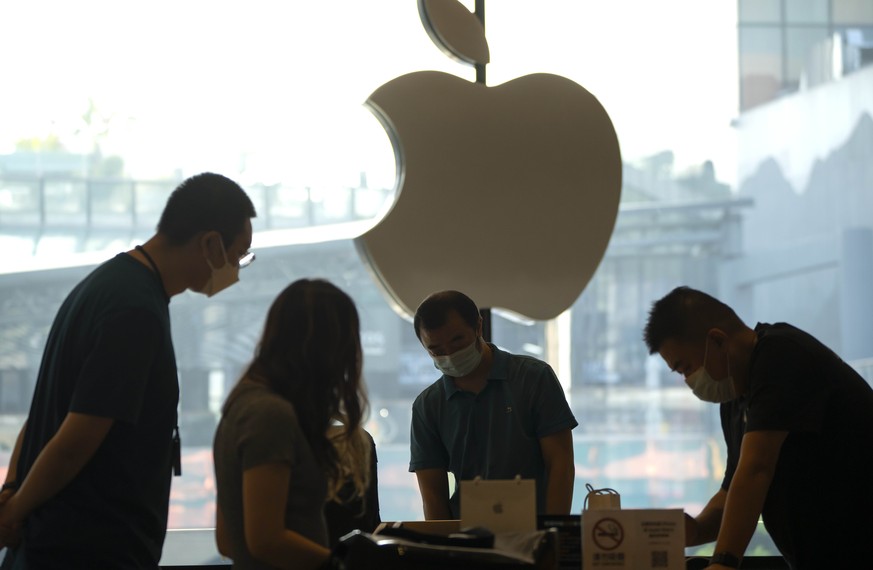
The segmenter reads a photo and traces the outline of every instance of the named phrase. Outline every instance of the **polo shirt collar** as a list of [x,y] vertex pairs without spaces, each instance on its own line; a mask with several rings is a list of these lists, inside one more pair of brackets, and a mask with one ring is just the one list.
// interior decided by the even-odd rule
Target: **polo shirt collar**
[[[501,350],[491,343],[487,343],[492,351],[492,363],[488,378],[488,382],[495,380],[505,380],[507,377],[510,358],[510,354]],[[444,374],[440,379],[444,388],[446,400],[450,399],[453,395],[461,391],[454,383],[453,378]]]

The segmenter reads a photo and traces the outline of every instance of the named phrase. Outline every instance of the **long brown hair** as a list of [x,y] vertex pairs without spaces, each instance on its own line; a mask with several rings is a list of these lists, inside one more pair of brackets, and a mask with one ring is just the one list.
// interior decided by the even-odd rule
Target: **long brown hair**
[[[345,478],[339,454],[328,433],[329,428],[338,420],[344,425],[339,437],[351,440],[357,436],[367,409],[367,400],[361,376],[362,362],[358,313],[354,303],[348,295],[328,281],[319,279],[301,279],[293,283],[280,293],[269,310],[263,334],[254,359],[244,376],[264,382],[275,392],[293,404],[302,430],[317,461],[333,483]],[[365,475],[368,469],[365,463],[360,469]]]

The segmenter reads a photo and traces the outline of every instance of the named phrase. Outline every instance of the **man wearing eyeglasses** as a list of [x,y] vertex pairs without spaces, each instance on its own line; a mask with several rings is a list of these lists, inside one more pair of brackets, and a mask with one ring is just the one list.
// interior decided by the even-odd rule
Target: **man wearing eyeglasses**
[[212,296],[238,281],[239,270],[255,258],[251,252],[253,203],[237,183],[219,174],[203,173],[184,180],[172,193],[161,216],[156,234],[143,244],[100,265],[73,289],[58,311],[47,341],[28,418],[17,440],[0,497],[0,546],[10,546],[2,568],[157,568],[166,532],[171,474],[181,468],[177,413],[179,390],[170,326],[169,300],[188,289]]

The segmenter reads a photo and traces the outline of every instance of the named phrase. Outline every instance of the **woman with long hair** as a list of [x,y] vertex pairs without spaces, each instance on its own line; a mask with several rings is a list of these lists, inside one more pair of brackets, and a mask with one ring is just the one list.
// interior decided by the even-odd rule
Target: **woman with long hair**
[[[214,457],[217,492],[216,536],[219,552],[233,560],[235,568],[317,568],[329,558],[327,529],[323,512],[324,503],[350,480],[358,495],[363,495],[368,485],[369,448],[358,444],[367,402],[361,377],[362,363],[358,313],[350,297],[328,281],[301,279],[289,285],[275,300],[268,313],[264,330],[254,359],[225,402],[214,440]],[[338,449],[347,450],[342,458]]]

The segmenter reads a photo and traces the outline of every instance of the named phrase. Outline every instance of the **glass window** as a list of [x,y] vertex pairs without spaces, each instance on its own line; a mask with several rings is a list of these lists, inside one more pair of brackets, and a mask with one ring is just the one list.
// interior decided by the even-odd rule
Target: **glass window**
[[[208,301],[190,292],[173,299],[171,310],[180,380],[184,475],[173,481],[167,550],[167,565],[215,560],[212,536],[197,541],[180,529],[211,528],[215,515],[211,441],[224,399],[253,354],[268,306],[287,283],[304,276],[323,276],[349,292],[358,305],[371,412],[367,425],[377,442],[382,519],[418,519],[423,515],[415,477],[408,472],[410,404],[437,377],[433,364],[416,339],[407,315],[397,314],[355,248],[358,223],[376,223],[397,196],[394,150],[382,125],[361,105],[377,87],[403,74],[431,69],[472,81],[474,72],[442,55],[423,31],[414,1],[251,3],[155,0],[139,9],[106,0],[0,3],[0,53],[5,53],[0,112],[0,345],[0,477],[28,408],[45,341],[56,310],[72,287],[101,261],[150,237],[169,193],[183,177],[206,170],[222,172],[244,184],[258,209],[253,247],[259,259],[241,274],[242,282]],[[492,61],[487,67],[489,88],[535,72],[560,73],[588,89],[606,108],[622,143],[622,198],[613,236],[594,277],[558,323],[532,321],[494,308],[492,340],[509,351],[551,360],[581,425],[573,432],[577,475],[573,512],[581,512],[585,483],[618,489],[626,507],[678,507],[697,513],[720,486],[724,470],[724,447],[717,407],[704,404],[642,344],[641,333],[650,303],[681,283],[701,288],[734,305],[745,320],[790,321],[812,331],[873,379],[873,338],[851,308],[865,301],[863,284],[844,285],[865,258],[866,237],[846,234],[849,228],[873,229],[864,137],[852,136],[873,110],[852,88],[869,90],[873,9],[869,1],[833,1],[833,18],[851,39],[852,79],[833,80],[826,93],[779,98],[809,71],[810,52],[828,37],[824,2],[764,0],[710,3],[704,11],[678,1],[586,2],[504,0],[487,4],[486,27]],[[749,552],[775,553],[765,533],[757,533]],[[500,247],[470,227],[471,246]],[[438,230],[451,222],[423,219]]]
[[828,64],[833,61],[833,51],[832,42],[827,28],[822,27],[814,28],[790,28],[786,30],[786,56],[787,74],[786,81],[789,87],[796,87],[803,74],[813,73],[821,63]]
[[829,17],[829,0],[786,0],[785,5],[785,20],[789,26],[793,24],[827,24]]
[[832,0],[833,20],[834,24],[839,25],[873,25],[873,4],[867,0]]
[[842,39],[842,55],[843,71],[846,73],[854,72],[870,65],[873,61],[873,26],[852,26],[840,30],[839,34]]
[[781,21],[782,17],[782,13],[781,0],[739,0],[739,20],[741,24],[760,23],[777,23]]
[[741,105],[744,110],[774,99],[784,86],[783,63],[782,29],[775,27],[752,28],[744,27],[739,29]]

